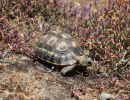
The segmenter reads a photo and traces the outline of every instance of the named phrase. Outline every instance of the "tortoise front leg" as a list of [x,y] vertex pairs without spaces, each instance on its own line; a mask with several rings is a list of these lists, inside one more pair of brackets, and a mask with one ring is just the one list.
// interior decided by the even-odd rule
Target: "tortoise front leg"
[[48,68],[48,72],[52,72],[54,70],[54,66],[52,66],[49,70]]
[[61,75],[65,76],[66,74],[72,70],[73,70],[73,68],[77,65],[69,65],[71,66],[67,66],[62,69],[60,73],[61,73]]

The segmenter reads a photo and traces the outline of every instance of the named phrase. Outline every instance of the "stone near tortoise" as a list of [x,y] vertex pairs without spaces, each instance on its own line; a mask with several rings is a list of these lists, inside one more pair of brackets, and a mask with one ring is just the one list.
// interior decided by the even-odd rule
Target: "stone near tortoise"
[[91,63],[91,59],[88,57],[87,56],[77,42],[69,35],[62,32],[56,31],[52,31],[45,34],[45,35],[41,37],[37,44],[36,50],[36,54],[38,58],[42,60],[57,66],[61,66],[62,68],[61,73],[62,75],[66,75],[69,72],[75,67],[81,65],[82,67],[86,67],[87,65]]

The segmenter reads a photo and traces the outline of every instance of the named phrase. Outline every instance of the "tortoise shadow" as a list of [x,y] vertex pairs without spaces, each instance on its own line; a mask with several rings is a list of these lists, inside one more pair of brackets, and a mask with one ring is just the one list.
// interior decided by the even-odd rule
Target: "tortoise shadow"
[[[65,77],[72,77],[76,75],[78,75],[87,76],[86,71],[86,69],[85,69],[80,66],[76,66],[74,69],[66,74]],[[54,67],[53,71],[58,71],[60,74],[60,72],[62,68],[61,66],[57,66],[49,63],[38,58],[37,61],[40,63],[46,68],[51,70],[52,68],[53,67]]]
[[37,61],[47,68],[51,69],[53,65],[40,59],[38,58],[37,57]]

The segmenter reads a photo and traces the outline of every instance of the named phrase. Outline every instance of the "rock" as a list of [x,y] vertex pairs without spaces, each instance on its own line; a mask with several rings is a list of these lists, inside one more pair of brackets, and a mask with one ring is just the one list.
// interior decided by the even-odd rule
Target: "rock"
[[105,92],[102,92],[99,97],[99,100],[111,100],[113,97],[113,95]]

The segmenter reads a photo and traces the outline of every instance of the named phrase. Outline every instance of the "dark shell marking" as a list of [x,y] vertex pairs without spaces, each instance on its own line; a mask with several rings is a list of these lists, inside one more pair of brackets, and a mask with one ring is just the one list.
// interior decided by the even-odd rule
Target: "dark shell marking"
[[67,34],[63,33],[48,32],[47,34],[42,37],[41,38],[38,43],[37,45],[36,54],[37,52],[37,57],[50,63],[57,65],[71,65],[75,64],[78,60],[78,58],[77,57],[82,55],[83,54],[83,50],[81,48],[73,38],[71,38],[71,36]]

